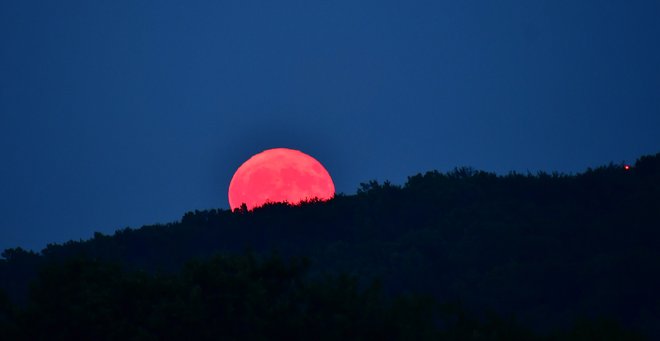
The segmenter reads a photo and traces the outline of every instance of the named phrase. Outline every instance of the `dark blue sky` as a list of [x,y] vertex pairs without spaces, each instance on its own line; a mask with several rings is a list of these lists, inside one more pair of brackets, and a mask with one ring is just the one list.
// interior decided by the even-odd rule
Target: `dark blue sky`
[[118,228],[177,220],[190,209],[227,208],[227,188],[234,170],[252,154],[271,147],[297,148],[319,159],[333,176],[338,191],[352,195],[360,183],[374,178],[402,184],[409,175],[433,169],[445,171],[463,165],[496,172],[538,170],[575,172],[612,161],[632,161],[643,154],[660,152],[660,1],[385,1],[122,1],[20,1],[0,1],[0,249],[16,246],[39,249],[49,243],[89,237],[96,231],[111,233]]

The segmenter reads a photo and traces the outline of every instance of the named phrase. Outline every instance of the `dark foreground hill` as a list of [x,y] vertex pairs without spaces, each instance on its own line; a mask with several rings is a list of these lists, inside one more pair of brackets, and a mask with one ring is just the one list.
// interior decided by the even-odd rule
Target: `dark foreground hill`
[[[660,154],[640,158],[630,170],[610,164],[575,175],[545,174],[511,174],[504,176],[463,168],[447,173],[431,172],[410,177],[403,186],[373,182],[362,184],[356,196],[339,196],[328,202],[313,202],[294,207],[282,204],[269,205],[251,212],[218,210],[188,212],[180,222],[120,230],[110,237],[99,233],[89,240],[49,246],[37,254],[18,249],[5,249],[0,265],[0,287],[17,306],[2,302],[5,310],[19,313],[0,313],[0,323],[18,315],[25,322],[39,314],[35,307],[57,307],[56,302],[44,300],[43,288],[62,287],[68,277],[85,282],[82,270],[71,271],[73,257],[94,275],[101,271],[118,287],[99,287],[94,290],[117,293],[118,288],[132,287],[136,276],[162,289],[163,297],[191,297],[200,283],[191,280],[184,265],[193,259],[210,268],[214,254],[243,255],[247,249],[268,264],[268,256],[273,250],[285,259],[299,255],[309,258],[310,267],[292,277],[304,284],[300,287],[338,288],[337,283],[324,276],[345,274],[362,284],[340,286],[345,300],[360,302],[360,295],[369,295],[369,283],[376,278],[382,283],[384,300],[376,315],[391,317],[369,321],[374,325],[386,323],[394,327],[410,325],[412,320],[394,319],[390,316],[428,316],[416,299],[398,294],[428,294],[439,302],[457,302],[478,321],[487,321],[488,311],[507,318],[514,315],[519,326],[528,327],[541,333],[568,328],[577,321],[604,318],[657,339],[660,333]],[[285,301],[299,299],[300,304],[313,306],[320,295],[312,290],[286,291]],[[609,323],[582,324],[582,329],[597,329],[616,336],[616,325]],[[499,334],[485,333],[484,325],[469,325],[476,339]],[[254,311],[269,310],[269,296],[263,301],[255,300]],[[28,283],[36,279],[40,268],[45,268],[29,296]],[[391,297],[399,297],[407,308],[394,308]],[[177,302],[193,310],[193,298]],[[447,321],[434,320],[437,328],[448,328]],[[343,307],[357,314],[351,317],[374,314]],[[176,304],[155,298],[151,304]],[[123,270],[99,270],[113,267],[108,262],[116,264]],[[60,283],[46,274],[59,273]],[[71,286],[73,293],[90,288]],[[423,331],[428,325],[419,324],[414,330]],[[160,314],[151,320],[167,321]],[[274,320],[265,313],[259,319]],[[83,303],[97,298],[84,296]],[[458,314],[449,325],[461,320]]]

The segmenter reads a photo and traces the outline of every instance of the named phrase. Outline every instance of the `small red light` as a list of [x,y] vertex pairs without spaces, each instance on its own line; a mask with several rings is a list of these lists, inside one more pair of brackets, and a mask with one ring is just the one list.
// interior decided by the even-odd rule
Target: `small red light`
[[624,168],[626,170],[630,170],[631,167],[629,165],[625,165]]

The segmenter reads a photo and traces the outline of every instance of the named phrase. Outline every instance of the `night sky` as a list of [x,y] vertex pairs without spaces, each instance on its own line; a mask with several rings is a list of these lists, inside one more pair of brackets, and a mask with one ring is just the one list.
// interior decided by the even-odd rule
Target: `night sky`
[[403,184],[407,176],[433,169],[445,171],[464,165],[503,174],[513,170],[575,172],[611,162],[631,161],[660,150],[660,1],[347,1],[50,1],[10,0],[0,2],[0,250],[17,246],[38,250],[50,242],[85,239],[97,231],[109,234],[121,227],[170,222],[195,209],[228,208],[227,191],[232,174],[243,161],[266,148],[285,147],[302,150],[322,162],[333,177],[338,192],[353,194],[360,183],[373,179]]

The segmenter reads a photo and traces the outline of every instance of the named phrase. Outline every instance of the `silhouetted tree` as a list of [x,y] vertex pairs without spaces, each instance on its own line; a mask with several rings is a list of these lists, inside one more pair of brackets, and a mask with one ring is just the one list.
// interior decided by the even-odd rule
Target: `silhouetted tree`
[[[372,278],[380,278],[385,299],[405,293],[427,293],[439,301],[462,300],[466,316],[477,316],[456,327],[458,338],[493,338],[513,335],[507,328],[526,336],[523,325],[532,330],[567,329],[578,317],[606,316],[623,327],[639,329],[651,338],[659,338],[660,274],[660,248],[660,154],[641,157],[628,171],[620,164],[609,164],[572,175],[552,173],[498,175],[461,167],[447,173],[433,171],[412,176],[401,186],[373,181],[361,185],[356,195],[338,195],[328,202],[312,201],[296,206],[275,203],[250,211],[211,210],[187,212],[180,222],[122,229],[110,236],[95,234],[92,240],[49,245],[38,254],[20,249],[7,249],[0,260],[0,286],[20,309],[26,309],[28,284],[44,264],[61,264],[74,256],[117,265],[121,270],[99,264],[93,277],[109,276],[118,287],[106,288],[109,297],[123,293],[141,307],[135,311],[152,311],[147,307],[166,305],[149,321],[168,321],[175,316],[192,324],[209,309],[200,301],[194,304],[191,298],[204,293],[193,287],[191,268],[184,265],[192,259],[201,261],[199,273],[224,273],[205,262],[217,253],[235,254],[251,248],[258,256],[277,250],[284,259],[306,255],[314,265],[306,276],[317,281],[346,272],[364,296]],[[262,271],[242,263],[246,259],[218,264],[234,264],[242,276],[232,277],[237,286],[289,296],[275,286],[255,285],[250,274]],[[297,292],[322,301],[323,292],[301,284]],[[298,320],[280,320],[280,326],[313,325],[301,312]],[[614,322],[593,322],[590,328],[606,330],[617,336]],[[47,281],[72,290],[74,284],[65,282],[74,273]],[[518,315],[518,322],[503,318],[489,319],[483,312],[493,310],[500,316]],[[237,328],[254,321],[209,321]],[[332,309],[359,309],[336,298]],[[335,326],[350,326],[341,315],[320,321],[335,321]],[[106,302],[98,296],[72,298],[87,302]],[[145,326],[149,323],[134,318],[124,324]],[[305,282],[278,272],[284,281]],[[163,294],[157,297],[148,296],[146,288]],[[331,293],[332,281],[320,286]],[[168,325],[171,335],[184,332]],[[243,306],[228,305],[226,309],[248,309]],[[114,300],[105,309],[119,309]],[[382,311],[394,312],[384,302]],[[338,288],[350,287],[345,280]],[[572,330],[586,330],[582,324]],[[499,330],[497,337],[488,328]],[[377,320],[365,320],[363,326]],[[175,301],[161,299],[175,296]]]

